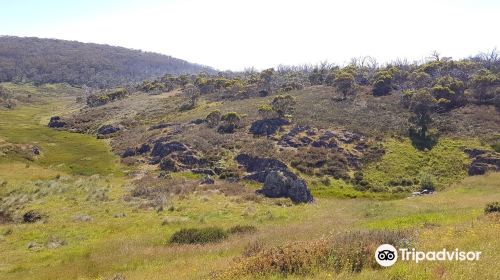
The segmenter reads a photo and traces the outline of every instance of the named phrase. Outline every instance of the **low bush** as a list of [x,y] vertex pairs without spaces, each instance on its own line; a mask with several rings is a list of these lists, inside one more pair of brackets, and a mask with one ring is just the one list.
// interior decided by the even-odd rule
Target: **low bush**
[[257,231],[257,229],[255,226],[251,225],[237,225],[232,227],[226,231],[230,234],[240,234],[253,233]]
[[385,230],[383,231],[349,232],[338,236],[330,236],[312,241],[290,243],[280,246],[269,248],[264,248],[260,245],[249,254],[246,249],[243,256],[237,259],[230,269],[222,273],[220,278],[231,279],[249,275],[260,276],[279,274],[283,276],[294,275],[307,275],[319,268],[341,272],[359,272],[366,268],[380,268],[373,257],[376,248],[381,244],[391,244],[402,247],[407,247],[411,245],[412,231],[395,231]]
[[174,233],[170,239],[170,243],[185,244],[202,244],[222,241],[223,239],[227,238],[228,234],[221,228],[217,227],[209,227],[205,228],[188,228],[182,229]]
[[491,213],[496,213],[500,212],[500,202],[492,202],[487,204],[484,210],[486,214]]

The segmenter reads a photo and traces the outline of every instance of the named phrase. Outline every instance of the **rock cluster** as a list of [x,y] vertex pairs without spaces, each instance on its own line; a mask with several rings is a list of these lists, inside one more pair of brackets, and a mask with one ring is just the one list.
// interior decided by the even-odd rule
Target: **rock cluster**
[[235,158],[238,163],[244,167],[249,174],[243,178],[259,182],[264,183],[262,189],[258,190],[257,192],[267,197],[276,198],[286,197],[291,199],[294,203],[305,203],[312,202],[313,198],[305,182],[289,170],[286,164],[276,159],[270,158],[263,158],[255,157],[245,154],[240,154]]
[[53,128],[61,128],[65,126],[66,126],[66,122],[62,121],[60,117],[58,116],[53,116],[52,118],[51,116],[49,123],[48,122],[48,127]]
[[285,173],[281,171],[271,171],[267,175],[262,189],[258,190],[257,192],[271,198],[279,198],[286,197],[291,199],[295,203],[308,203],[313,202],[313,198],[304,180],[300,179],[296,176],[289,173]]
[[122,129],[118,126],[111,125],[107,124],[109,125],[104,125],[100,127],[97,131],[97,134],[100,135],[107,135],[115,133],[121,130]]
[[279,118],[274,118],[276,119],[270,119],[258,120],[252,123],[251,128],[250,126],[250,131],[253,135],[268,136],[275,134],[282,126],[290,124],[288,120]]
[[183,143],[177,141],[167,142],[160,141],[155,143],[151,152],[152,159],[151,162],[154,163],[159,163],[160,169],[170,172],[175,172],[183,170],[194,169],[199,169],[206,166],[206,161],[199,158],[193,150]]
[[468,171],[469,176],[482,175],[489,171],[500,171],[500,153],[495,152],[491,151],[476,149],[466,149],[465,151],[469,156],[472,160],[471,164]]

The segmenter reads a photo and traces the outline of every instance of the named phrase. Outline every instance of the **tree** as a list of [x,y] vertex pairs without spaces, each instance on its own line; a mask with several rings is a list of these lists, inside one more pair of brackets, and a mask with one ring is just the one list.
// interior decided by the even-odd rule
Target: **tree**
[[219,132],[228,133],[233,133],[240,125],[241,120],[241,116],[235,112],[231,112],[224,114],[221,118],[222,124],[218,129]]
[[277,113],[278,117],[282,118],[288,115],[291,115],[295,110],[296,101],[295,98],[288,94],[286,95],[279,95],[275,97],[271,103],[271,107],[273,111]]
[[426,139],[428,136],[429,125],[432,123],[432,113],[436,104],[436,99],[432,95],[428,89],[422,89],[418,90],[412,94],[410,105],[410,111],[412,114],[409,121],[417,128],[410,128],[410,136],[416,132],[416,136],[422,140]]
[[217,126],[220,122],[222,117],[220,110],[215,110],[213,111],[207,115],[206,120],[208,126],[212,128]]
[[494,74],[490,71],[484,69],[479,71],[473,76],[471,84],[473,93],[475,98],[479,104],[490,104],[494,102],[495,98],[498,93],[498,88],[500,84],[500,76]]
[[260,106],[259,105],[258,112],[262,119],[269,119],[273,117],[274,113],[273,108],[269,105],[265,104]]
[[391,71],[387,70],[381,70],[376,73],[374,77],[373,88],[373,95],[378,96],[386,95],[389,94],[392,89],[392,84],[393,74]]
[[192,108],[196,107],[198,101],[200,96],[200,92],[198,88],[192,84],[186,84],[183,91],[186,96],[188,97],[189,101],[188,107],[192,109]]
[[333,85],[337,88],[336,89],[342,93],[343,99],[344,100],[346,99],[348,94],[352,93],[355,85],[355,80],[354,76],[351,72],[344,69],[336,73]]
[[463,82],[453,77],[449,76],[444,76],[437,79],[432,89],[432,93],[433,97],[437,100],[438,105],[443,109],[450,109],[460,104],[463,100],[463,94],[465,90],[465,86]]
[[272,93],[272,82],[274,73],[274,69],[272,68],[264,70],[260,73],[260,77],[263,85],[263,90],[270,94]]

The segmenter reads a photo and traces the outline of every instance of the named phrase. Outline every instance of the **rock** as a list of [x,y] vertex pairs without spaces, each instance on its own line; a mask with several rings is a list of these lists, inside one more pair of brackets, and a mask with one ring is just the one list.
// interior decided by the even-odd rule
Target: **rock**
[[176,162],[173,159],[169,158],[163,158],[161,161],[159,166],[161,170],[167,171],[170,172],[177,172],[179,169]]
[[40,155],[40,148],[37,146],[33,146],[32,149],[33,154],[38,155]]
[[121,157],[124,158],[134,156],[136,155],[136,150],[132,148],[128,148],[122,153]]
[[55,249],[60,247],[66,245],[66,242],[64,240],[54,239],[52,240],[51,240],[46,244],[47,248],[51,249]]
[[489,171],[500,171],[500,153],[490,151],[474,149],[464,151],[470,156],[474,156],[468,171],[469,176],[482,175]]
[[150,130],[160,129],[169,127],[174,125],[175,124],[167,123],[159,123],[159,124],[151,126],[149,129]]
[[280,141],[279,144],[282,146],[287,146],[296,148],[305,146],[307,145],[290,135],[284,135]]
[[51,116],[49,123],[48,122],[48,127],[53,128],[61,128],[65,126],[66,126],[66,122],[62,121],[60,117],[58,116],[53,116],[52,118]]
[[356,133],[350,132],[345,132],[340,136],[339,140],[342,140],[340,141],[350,144],[348,143],[352,143],[355,141],[359,141],[362,137],[361,135]]
[[338,134],[335,133],[335,132],[327,130],[328,131],[326,131],[318,138],[321,140],[329,140]]
[[107,135],[115,133],[121,130],[120,129],[118,126],[109,125],[108,123],[108,125],[104,125],[100,127],[97,131],[98,134],[101,135]]
[[486,150],[482,150],[473,148],[468,148],[464,150],[465,153],[469,155],[470,158],[474,158],[487,152]]
[[203,119],[196,119],[194,120],[193,120],[189,123],[193,124],[198,125],[205,123],[205,120]]
[[124,213],[118,213],[113,216],[115,218],[125,218],[126,216],[126,214]]
[[31,210],[27,212],[23,215],[23,222],[26,223],[34,223],[43,219],[44,216],[40,213],[33,210]]
[[151,152],[151,155],[157,157],[164,157],[175,151],[184,151],[188,150],[188,148],[185,144],[175,141],[166,143],[160,142],[156,142]]
[[310,136],[314,136],[318,134],[318,129],[313,127],[313,128],[308,129],[306,132],[307,135]]
[[78,222],[88,222],[92,221],[92,217],[88,215],[84,214],[78,214],[73,217],[73,221]]
[[289,124],[289,120],[278,118],[274,118],[276,119],[270,119],[258,120],[252,123],[251,127],[250,128],[250,132],[254,135],[268,136],[274,134],[279,130],[281,126]]
[[290,136],[294,136],[300,133],[301,132],[303,132],[311,129],[311,127],[310,126],[306,126],[298,125],[294,127],[288,134]]
[[28,242],[27,248],[30,250],[37,251],[42,249],[43,247],[43,245],[39,243],[35,242],[30,242],[29,244]]
[[193,168],[195,169],[191,169],[191,173],[192,172],[196,174],[203,174],[213,176],[217,175],[217,174],[213,169],[207,168]]
[[209,184],[211,185],[215,183],[214,179],[209,175],[206,175],[202,180],[200,183],[200,184],[205,185],[205,184]]
[[306,146],[307,146],[314,141],[310,138],[306,136],[303,137],[302,137],[298,140],[302,143]]
[[176,159],[183,164],[188,166],[191,167],[204,164],[203,163],[203,161],[198,158],[192,151],[185,151],[181,153],[176,153],[175,156]]
[[257,191],[258,193],[262,194],[267,197],[274,198],[279,198],[286,197],[291,199],[295,203],[308,203],[313,202],[313,198],[305,182],[299,178],[288,176],[287,174],[280,171],[271,171],[267,176],[264,183],[263,188]]
[[252,174],[245,177],[246,179],[253,180],[260,182],[264,182],[267,176],[270,171],[281,171],[286,173],[290,173],[287,166],[282,162],[278,160],[270,158],[263,158],[253,157],[246,154],[239,154],[235,159],[238,163],[245,167],[246,171]]
[[142,144],[141,146],[136,149],[136,154],[144,154],[150,151],[151,149],[150,145],[148,144]]

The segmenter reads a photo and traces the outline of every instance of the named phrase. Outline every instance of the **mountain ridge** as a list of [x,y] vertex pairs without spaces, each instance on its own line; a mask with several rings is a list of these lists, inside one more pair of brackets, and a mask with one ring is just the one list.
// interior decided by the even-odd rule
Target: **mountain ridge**
[[134,83],[168,74],[193,74],[203,72],[216,72],[213,68],[194,63],[167,55],[105,44],[87,43],[57,39],[32,37],[21,37],[0,35],[0,82],[32,82],[36,84],[51,83],[67,83],[73,85],[84,85],[92,87],[110,87],[125,83]]

